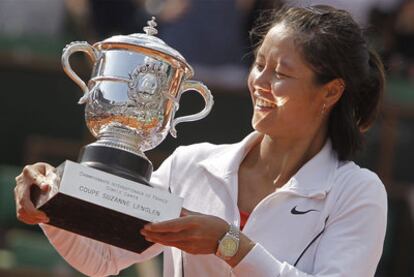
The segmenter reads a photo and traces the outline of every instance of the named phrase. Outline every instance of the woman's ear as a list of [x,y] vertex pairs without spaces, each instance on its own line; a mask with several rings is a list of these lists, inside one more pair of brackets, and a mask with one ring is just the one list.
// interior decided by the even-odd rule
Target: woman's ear
[[338,102],[342,95],[345,89],[345,83],[343,79],[337,78],[324,85],[325,88],[324,93],[324,105],[325,103],[327,109],[331,109]]

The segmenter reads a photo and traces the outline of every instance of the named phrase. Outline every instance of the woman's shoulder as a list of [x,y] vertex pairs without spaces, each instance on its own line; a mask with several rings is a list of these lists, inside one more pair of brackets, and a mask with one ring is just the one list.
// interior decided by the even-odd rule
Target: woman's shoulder
[[365,197],[377,199],[379,201],[384,201],[386,198],[386,192],[385,187],[383,183],[376,173],[366,168],[361,167],[353,161],[348,161],[344,162],[339,162],[333,178],[333,189],[342,195],[346,195],[358,198],[365,198]]
[[191,162],[200,161],[219,154],[226,150],[230,148],[233,144],[216,144],[208,142],[201,142],[203,143],[198,143],[184,146],[180,146],[174,151],[173,155],[175,159],[180,161],[187,162]]
[[379,184],[383,184],[382,183],[377,174],[369,169],[360,166],[356,163],[353,161],[340,161],[342,162],[338,162],[338,165],[336,171],[336,178],[342,179],[349,180],[373,181]]

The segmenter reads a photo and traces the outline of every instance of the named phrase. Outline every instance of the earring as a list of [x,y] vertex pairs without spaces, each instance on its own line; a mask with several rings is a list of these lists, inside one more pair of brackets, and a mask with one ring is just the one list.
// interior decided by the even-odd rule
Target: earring
[[326,111],[326,104],[324,103],[321,111],[321,115],[324,115]]

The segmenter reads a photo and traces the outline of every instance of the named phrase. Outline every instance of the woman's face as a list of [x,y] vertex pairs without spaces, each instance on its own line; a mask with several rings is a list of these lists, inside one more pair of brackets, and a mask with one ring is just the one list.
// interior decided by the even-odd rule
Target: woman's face
[[248,84],[252,99],[254,108],[252,123],[254,129],[260,132],[276,138],[298,139],[315,135],[320,129],[323,123],[322,111],[324,106],[323,94],[324,86],[318,85],[314,82],[314,74],[310,67],[305,63],[294,43],[294,37],[291,30],[281,23],[274,26],[267,34],[262,44],[258,50],[256,58],[248,78]]

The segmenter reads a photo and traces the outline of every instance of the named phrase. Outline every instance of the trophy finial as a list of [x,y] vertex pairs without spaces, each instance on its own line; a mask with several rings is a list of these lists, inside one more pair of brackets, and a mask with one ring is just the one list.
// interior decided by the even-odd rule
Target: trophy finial
[[152,16],[151,20],[147,21],[148,26],[147,26],[143,28],[144,32],[148,35],[154,35],[158,34],[158,30],[155,28],[157,25],[156,21],[154,20],[157,19],[153,16]]

